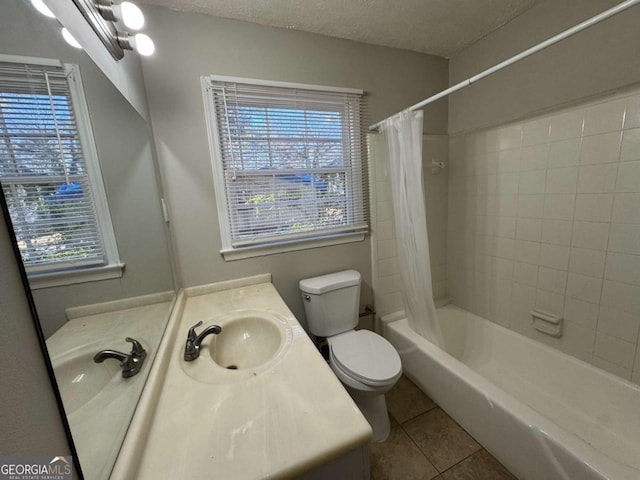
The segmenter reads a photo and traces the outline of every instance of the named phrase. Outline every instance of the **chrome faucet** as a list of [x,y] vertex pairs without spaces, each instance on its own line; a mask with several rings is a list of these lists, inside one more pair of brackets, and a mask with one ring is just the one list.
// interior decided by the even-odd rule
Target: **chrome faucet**
[[188,334],[184,351],[184,361],[192,361],[199,357],[201,343],[205,337],[211,334],[217,334],[221,333],[222,329],[219,325],[211,325],[207,327],[198,335],[196,335],[195,328],[201,326],[203,322],[201,321],[190,328]]
[[146,351],[138,341],[127,336],[126,341],[132,343],[132,349],[129,355],[113,350],[103,350],[97,353],[93,359],[95,363],[100,363],[107,359],[112,358],[120,361],[120,365],[123,367],[122,371],[122,375],[125,379],[133,376],[140,372],[144,361],[146,357]]

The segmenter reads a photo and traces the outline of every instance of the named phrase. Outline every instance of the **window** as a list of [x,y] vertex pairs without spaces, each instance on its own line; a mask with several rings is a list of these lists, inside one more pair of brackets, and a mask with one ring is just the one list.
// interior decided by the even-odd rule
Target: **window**
[[[77,66],[63,65],[56,61],[0,56],[0,177],[23,262],[31,279],[48,279],[40,285],[74,283],[69,277],[83,272],[82,280],[121,276],[121,269],[103,187],[80,77]],[[88,270],[95,277],[89,279]]]
[[224,77],[210,76],[203,79],[223,248],[222,253],[228,259],[363,239],[367,229],[366,206],[366,179],[362,125],[362,91],[235,79]]

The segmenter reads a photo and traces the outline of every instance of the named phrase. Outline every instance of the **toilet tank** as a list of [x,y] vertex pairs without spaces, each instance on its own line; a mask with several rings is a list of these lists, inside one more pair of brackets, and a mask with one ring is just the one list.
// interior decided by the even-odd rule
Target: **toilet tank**
[[361,277],[359,271],[349,270],[302,280],[299,283],[308,326],[311,333],[317,336],[328,337],[354,329],[358,322]]

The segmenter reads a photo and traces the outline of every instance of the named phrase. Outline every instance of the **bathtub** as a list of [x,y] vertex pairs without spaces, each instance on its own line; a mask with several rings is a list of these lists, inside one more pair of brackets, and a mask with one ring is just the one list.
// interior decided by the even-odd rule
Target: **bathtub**
[[452,305],[437,309],[444,339],[444,351],[411,330],[406,319],[396,316],[383,317],[384,335],[399,351],[405,374],[459,423],[502,463],[521,480],[549,480],[553,479],[588,480],[593,479],[640,480],[640,387],[598,369],[582,361],[541,344]]

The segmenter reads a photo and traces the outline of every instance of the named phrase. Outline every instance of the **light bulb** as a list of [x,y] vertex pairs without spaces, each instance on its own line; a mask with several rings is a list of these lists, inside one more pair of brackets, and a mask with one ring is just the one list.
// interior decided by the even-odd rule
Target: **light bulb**
[[139,7],[132,3],[127,1],[125,1],[120,4],[112,7],[115,16],[123,21],[124,25],[130,29],[135,30],[141,29],[144,25],[145,21],[144,16]]
[[67,29],[68,28],[62,28],[62,35],[65,41],[70,45],[75,48],[81,49],[82,47],[79,42],[75,39]]
[[42,14],[50,18],[55,18],[54,14],[47,6],[43,1],[44,0],[31,0],[31,2],[35,9]]
[[150,37],[145,34],[137,33],[131,40],[132,47],[141,55],[145,56],[149,56],[153,54],[155,50],[155,46],[153,42]]

